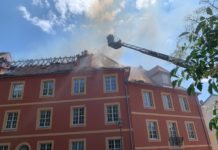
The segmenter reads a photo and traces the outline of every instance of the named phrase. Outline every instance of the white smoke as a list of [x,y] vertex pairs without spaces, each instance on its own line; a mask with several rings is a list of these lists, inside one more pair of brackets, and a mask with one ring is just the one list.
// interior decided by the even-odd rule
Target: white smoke
[[[112,50],[107,46],[106,39],[107,34],[112,33],[118,36],[124,41],[140,46],[158,51],[163,53],[170,54],[175,50],[177,37],[183,30],[185,26],[185,17],[193,11],[197,7],[197,1],[195,0],[186,1],[176,0],[164,0],[160,1],[154,0],[138,0],[134,1],[120,0],[52,0],[48,1],[44,0],[33,0],[38,2],[33,5],[37,8],[42,8],[42,4],[46,5],[45,9],[49,9],[50,15],[38,16],[32,15],[30,10],[25,7],[27,12],[29,13],[29,18],[25,17],[25,13],[20,9],[25,19],[35,25],[41,27],[40,25],[34,24],[34,18],[37,18],[39,22],[42,20],[46,20],[50,21],[50,28],[46,29],[41,28],[44,32],[51,33],[49,31],[55,31],[56,28],[60,29],[64,32],[69,32],[68,37],[61,36],[52,41],[47,41],[40,46],[34,47],[38,53],[38,57],[45,56],[45,50],[49,56],[59,56],[75,54],[85,49],[86,49],[92,52],[101,52],[113,58],[119,59],[123,51],[118,51]],[[135,56],[139,59],[132,61],[122,61],[125,63],[138,64],[136,63],[144,64],[154,62],[152,58],[140,54]],[[82,23],[75,21],[75,18],[82,18],[84,20]],[[53,12],[51,8],[55,9],[57,13]],[[59,35],[57,31],[55,35]]]

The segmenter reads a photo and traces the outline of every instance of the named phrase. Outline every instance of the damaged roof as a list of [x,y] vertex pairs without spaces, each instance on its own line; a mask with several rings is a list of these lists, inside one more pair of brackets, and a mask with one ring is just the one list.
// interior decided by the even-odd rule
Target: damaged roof
[[[44,74],[54,74],[67,72],[83,70],[100,69],[122,69],[128,67],[121,65],[112,59],[102,54],[89,54],[88,51],[84,51],[80,54],[75,56],[66,57],[52,58],[40,59],[36,59],[22,60],[9,62],[5,59],[0,60],[0,64],[7,66],[1,70],[0,67],[0,77],[17,76],[35,75]],[[159,66],[157,66],[149,70],[146,70],[142,67],[131,67],[130,70],[128,81],[138,83],[146,83],[161,86],[166,86],[171,87],[170,74],[167,70]]]
[[[52,58],[40,59],[36,59],[22,60],[9,62],[9,67],[3,71],[2,70],[0,76],[14,76],[33,75],[44,74],[59,73],[76,70],[88,69],[107,68],[123,68],[123,66],[122,66],[113,60],[101,54],[89,54],[88,51],[84,51],[80,54],[75,56],[66,57]],[[5,62],[0,62],[0,64],[8,63],[7,60],[3,59],[1,61],[7,61]]]

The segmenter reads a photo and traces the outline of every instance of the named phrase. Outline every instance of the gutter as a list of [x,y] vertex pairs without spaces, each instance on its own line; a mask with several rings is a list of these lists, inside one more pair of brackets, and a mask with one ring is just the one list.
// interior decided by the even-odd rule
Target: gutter
[[[135,144],[133,138],[132,122],[131,113],[131,109],[129,101],[129,98],[128,94],[129,96],[128,87],[128,79],[130,71],[130,68],[128,67],[123,69],[124,73],[123,76],[124,74],[124,79],[125,95],[126,105],[128,116],[129,133],[129,137],[131,148],[131,150],[135,150],[135,146],[134,146]],[[129,73],[128,74],[128,75],[125,74]]]

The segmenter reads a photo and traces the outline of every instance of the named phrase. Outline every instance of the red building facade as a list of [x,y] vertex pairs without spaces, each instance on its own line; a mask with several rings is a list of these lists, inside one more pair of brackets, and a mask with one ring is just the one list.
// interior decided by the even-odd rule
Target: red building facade
[[[198,102],[195,96],[187,96],[184,90],[165,87],[149,82],[136,80],[128,67],[122,67],[112,60],[105,57],[100,60],[96,59],[94,55],[83,53],[82,55],[71,58],[63,58],[40,61],[34,63],[29,61],[23,62],[13,62],[8,66],[6,59],[2,59],[2,73],[0,76],[0,117],[1,128],[0,137],[0,150],[74,150],[114,150],[153,149],[176,149],[180,148],[190,150],[209,150],[209,143],[202,120],[202,116],[198,107]],[[162,74],[154,70],[150,71],[156,74]],[[156,78],[158,82],[160,78]]]

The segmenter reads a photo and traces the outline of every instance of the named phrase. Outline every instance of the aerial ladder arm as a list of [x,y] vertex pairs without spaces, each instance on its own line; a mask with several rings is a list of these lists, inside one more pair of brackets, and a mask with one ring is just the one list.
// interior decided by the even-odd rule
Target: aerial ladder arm
[[185,60],[177,58],[170,56],[168,56],[168,55],[153,51],[143,48],[129,44],[121,41],[120,39],[115,41],[115,39],[113,35],[111,34],[107,36],[107,38],[108,46],[114,48],[114,49],[118,49],[122,47],[122,46],[125,47],[138,51],[144,54],[148,55],[164,60],[172,63],[178,66],[185,68],[187,68],[187,65],[189,65]]

